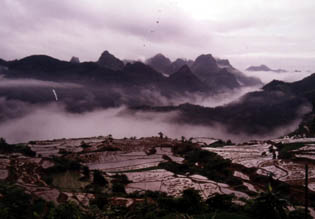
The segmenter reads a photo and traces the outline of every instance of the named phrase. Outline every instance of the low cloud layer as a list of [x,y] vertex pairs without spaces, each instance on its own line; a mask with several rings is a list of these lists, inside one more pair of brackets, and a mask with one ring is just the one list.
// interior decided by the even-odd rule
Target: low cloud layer
[[[205,126],[188,124],[203,124],[191,122],[200,119],[198,110],[193,114],[186,114],[182,119],[183,114],[175,111],[165,113],[134,111],[129,110],[125,107],[116,107],[124,104],[131,106],[139,106],[143,105],[154,106],[168,106],[189,103],[207,107],[222,106],[231,102],[237,103],[238,98],[247,92],[259,90],[261,87],[252,87],[223,92],[212,97],[194,94],[168,98],[155,91],[149,89],[137,90],[136,94],[128,90],[107,87],[106,91],[93,87],[81,87],[81,85],[70,83],[61,83],[37,80],[15,79],[0,78],[0,137],[6,138],[8,142],[12,143],[43,139],[66,138],[94,136],[111,134],[116,138],[131,137],[139,137],[156,136],[159,131],[172,138],[188,137],[209,137],[225,139],[231,139],[237,142],[241,142],[252,139],[272,138],[280,136],[293,131],[298,125],[301,117],[306,111],[296,114],[292,112],[289,124],[280,123],[273,126],[278,129],[269,129],[263,132],[266,135],[248,135],[246,130],[259,128],[256,123],[252,126],[251,120],[245,117],[246,121],[242,118],[233,125],[230,120],[229,124],[224,124],[225,116],[219,120],[208,118],[210,114],[203,114],[202,121],[206,119]],[[246,114],[254,113],[256,108],[263,106],[267,103],[274,104],[281,102],[281,96],[272,103],[268,100],[276,97],[254,95],[250,100],[255,102],[249,107],[252,111]],[[234,109],[231,105],[227,115],[239,117],[238,110],[246,110],[247,108],[242,109],[242,103]],[[247,128],[242,130],[236,125],[244,123]],[[58,94],[58,101],[56,101],[52,89]],[[237,133],[238,129],[234,130],[236,126],[241,130],[238,135],[231,133]],[[295,110],[294,106],[290,107],[291,111]],[[117,108],[108,108],[113,106]],[[215,123],[212,121],[221,121]]]
[[74,83],[60,82],[45,81],[33,79],[8,79],[0,76],[0,88],[11,88],[15,87],[19,88],[24,87],[45,87],[50,88],[48,87],[55,88],[79,88],[83,86]]
[[223,106],[227,104],[237,100],[242,96],[249,92],[257,91],[261,90],[261,86],[253,86],[249,87],[242,87],[242,88],[223,91],[218,94],[211,96],[207,96],[195,94],[187,95],[187,97],[183,98],[177,98],[168,102],[172,103],[170,104],[177,105],[187,103],[198,105],[206,107],[212,107]]
[[187,138],[194,137],[211,137],[225,139],[231,139],[237,142],[241,142],[253,139],[275,138],[295,129],[299,121],[296,121],[283,128],[279,128],[271,134],[264,136],[234,135],[227,132],[222,124],[217,124],[211,127],[192,125],[178,124],[174,123],[174,119],[179,115],[175,112],[171,113],[146,113],[140,112],[131,114],[123,107],[104,110],[94,110],[96,111],[80,114],[67,113],[61,105],[53,104],[49,104],[35,109],[31,112],[24,116],[16,119],[10,120],[0,124],[0,130],[1,136],[5,138],[9,143],[26,142],[33,140],[42,140],[62,138],[87,137],[112,134],[114,138],[134,137],[132,136],[141,137],[157,136],[157,132],[162,132],[169,137],[176,138],[183,136]]
[[308,71],[304,71],[298,70],[295,72],[295,69],[294,71],[290,71],[282,73],[280,73],[269,71],[255,71],[251,72],[249,71],[245,71],[245,75],[256,77],[259,78],[265,85],[273,80],[278,80],[286,82],[294,82],[302,79],[310,75],[315,72]]

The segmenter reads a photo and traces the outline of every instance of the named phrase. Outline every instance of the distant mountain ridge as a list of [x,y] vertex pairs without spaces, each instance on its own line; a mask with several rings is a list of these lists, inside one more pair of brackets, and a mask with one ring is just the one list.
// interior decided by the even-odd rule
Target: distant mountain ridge
[[7,65],[7,62],[5,60],[1,59],[0,60],[0,65],[5,66]]
[[[27,112],[23,109],[36,104],[49,104],[56,101],[53,95],[52,90],[58,93],[58,104],[62,104],[67,111],[80,113],[104,108],[125,106],[129,109],[159,112],[180,112],[176,118],[176,122],[210,126],[216,124],[223,124],[232,133],[239,133],[262,134],[273,131],[277,128],[299,120],[315,103],[315,93],[314,88],[315,74],[297,82],[289,83],[274,81],[264,86],[262,91],[248,93],[236,101],[219,107],[212,108],[189,104],[182,104],[186,99],[188,103],[196,97],[204,100],[214,95],[221,94],[222,90],[233,90],[246,86],[262,84],[258,79],[246,76],[231,65],[228,60],[223,60],[216,58],[209,54],[198,56],[195,61],[176,60],[176,68],[181,67],[175,72],[170,75],[166,76],[149,65],[141,62],[134,62],[125,64],[105,50],[98,62],[87,62],[75,63],[68,61],[64,61],[45,55],[35,55],[12,61],[4,62],[7,70],[3,71],[4,80],[17,81],[20,86],[15,85],[9,86],[0,86],[0,121],[22,115]],[[107,64],[108,60],[114,60],[115,65]],[[189,61],[189,65],[180,66]]]
[[176,87],[177,90],[193,92],[201,91],[200,92],[209,90],[209,87],[205,84],[200,81],[191,71],[189,67],[186,65],[184,65],[176,72],[169,77],[169,80],[172,86]]
[[80,59],[77,57],[73,56],[70,60],[71,63],[80,63]]
[[265,65],[262,65],[258,66],[251,66],[246,69],[248,71],[269,71],[273,72],[282,73],[287,72],[286,70],[282,69],[272,69]]
[[123,69],[124,65],[124,64],[121,60],[117,58],[106,50],[106,51],[103,52],[97,62],[100,66],[108,68],[112,70],[119,70]]
[[[70,107],[72,111],[82,111],[99,106],[100,107],[118,106],[123,104],[130,105],[134,105],[146,103],[155,104],[160,103],[160,96],[167,99],[174,97],[184,97],[195,92],[205,96],[214,95],[216,91],[211,89],[200,80],[186,68],[185,73],[181,70],[172,77],[166,77],[161,73],[149,66],[141,62],[128,63],[123,66],[118,60],[120,70],[113,70],[113,65],[105,65],[106,61],[101,65],[99,61],[95,62],[85,62],[77,63],[59,60],[55,58],[44,55],[34,55],[17,60],[7,62],[8,70],[3,72],[6,79],[14,80],[17,79],[32,79],[62,83],[76,83],[86,88],[84,89],[73,89],[61,88],[57,90],[61,97],[59,101],[67,101],[66,105]],[[43,87],[25,91],[23,95],[18,93],[18,89],[5,88],[2,92],[0,88],[0,94],[19,101],[28,100],[35,103],[51,101],[51,90]],[[110,53],[105,51],[102,55],[100,59],[106,58],[116,60]],[[43,90],[35,94],[31,91]],[[75,101],[79,99],[86,99],[83,101]],[[67,99],[61,98],[65,95]]]
[[[101,83],[121,85],[133,84],[147,87],[150,84],[162,90],[172,93],[172,85],[175,93],[181,91],[191,91],[189,92],[199,91],[216,93],[222,90],[239,88],[243,86],[261,85],[262,83],[258,79],[246,76],[242,73],[231,66],[228,60],[215,59],[211,54],[203,55],[198,56],[195,61],[182,59],[176,59],[173,63],[162,54],[158,54],[145,62],[148,64],[137,62],[124,64],[124,62],[120,60],[106,50],[101,55],[97,62],[84,62],[80,63],[79,58],[73,57],[69,62],[63,61],[44,55],[36,55],[13,61],[6,63],[11,71],[8,77],[32,77],[43,80],[54,80],[58,81],[63,80],[78,82],[102,84]],[[188,67],[196,77],[186,76],[187,82],[183,82],[183,77],[177,82],[181,85],[176,86],[176,77],[168,79],[161,74],[166,71],[176,73],[184,66]],[[188,86],[186,90],[183,85],[186,83]]]
[[146,106],[134,108],[134,110],[139,111],[168,112],[180,112],[180,116],[176,118],[176,122],[185,124],[186,123],[190,124],[212,126],[216,124],[222,124],[231,133],[237,134],[246,133],[254,135],[262,135],[274,132],[279,128],[289,126],[298,121],[302,120],[303,116],[311,112],[314,116],[315,100],[315,91],[314,87],[315,81],[315,73],[310,76],[296,82],[290,83],[279,81],[273,81],[263,87],[262,91],[248,93],[241,97],[238,101],[232,102],[226,105],[213,108],[200,106],[191,104],[184,104],[177,106],[154,107]]
[[[161,54],[157,54],[151,58],[147,59],[146,63],[158,71],[171,75],[177,71],[183,66],[186,65],[191,69],[192,73],[198,77],[200,81],[204,83],[213,90],[217,90],[232,89],[239,88],[243,86],[247,86],[262,85],[262,82],[258,78],[250,77],[245,75],[241,72],[233,67],[228,60],[224,59],[215,58],[210,54],[203,54],[199,56],[193,61],[191,60],[177,59],[173,62],[170,61],[170,59]],[[163,68],[160,67],[163,66]]]
[[160,53],[150,58],[145,61],[145,63],[158,71],[162,72],[160,73],[170,74],[171,70],[172,72],[171,65],[172,64],[170,60],[170,59],[164,56],[164,55]]

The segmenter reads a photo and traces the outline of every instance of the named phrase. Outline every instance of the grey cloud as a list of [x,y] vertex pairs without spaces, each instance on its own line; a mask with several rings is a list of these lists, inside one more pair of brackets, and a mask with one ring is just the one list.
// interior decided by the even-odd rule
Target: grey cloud
[[133,137],[145,137],[156,136],[158,132],[164,132],[168,137],[177,138],[182,136],[189,137],[205,136],[226,139],[231,139],[234,141],[240,142],[252,139],[265,139],[277,137],[293,130],[299,122],[297,121],[283,128],[279,128],[270,135],[262,136],[234,135],[227,132],[223,125],[217,123],[211,127],[193,125],[189,125],[172,123],[172,119],[176,117],[178,113],[142,113],[130,114],[123,108],[116,108],[105,110],[98,110],[82,114],[75,114],[67,113],[61,105],[51,104],[43,107],[37,108],[30,113],[22,117],[11,120],[0,124],[0,130],[1,136],[5,138],[11,143],[22,142],[26,142],[30,140],[43,140],[59,138],[82,137],[104,135],[112,134],[114,138]]
[[[222,11],[220,16],[203,20],[195,19],[190,10],[183,10],[181,1],[163,1],[155,0],[149,1],[131,0],[127,1],[109,0],[104,1],[98,0],[93,1],[81,0],[74,1],[68,0],[61,1],[45,0],[2,0],[0,4],[0,37],[4,43],[0,45],[1,58],[12,59],[36,53],[44,53],[68,60],[72,55],[80,56],[81,60],[95,60],[104,49],[110,50],[119,57],[132,59],[152,55],[158,52],[169,54],[171,58],[182,57],[192,58],[202,53],[213,53],[219,56],[240,55],[254,53],[279,54],[284,56],[288,54],[297,56],[307,53],[314,57],[314,45],[313,40],[315,33],[312,23],[315,18],[313,11],[315,4],[312,0],[291,1],[279,0],[272,1],[250,0],[239,2],[228,0],[206,2],[210,14],[218,9]],[[195,5],[205,3],[202,1],[194,1]]]
[[62,88],[77,88],[82,87],[82,85],[71,83],[63,82],[59,83],[50,81],[44,81],[32,79],[11,79],[1,78],[1,74],[0,77],[0,88],[19,87],[43,87]]
[[[146,3],[141,7],[137,1],[133,1],[134,5],[123,9],[124,7],[117,9],[117,5],[110,1],[106,4],[103,4],[104,8],[101,10],[89,7],[84,7],[92,3],[85,1],[78,1],[74,4],[69,0],[60,2],[52,1],[42,1],[36,0],[32,1],[13,0],[0,2],[1,7],[4,8],[4,14],[0,15],[2,26],[0,33],[3,39],[7,39],[12,51],[14,42],[19,42],[25,44],[26,50],[31,50],[33,46],[27,45],[33,39],[39,38],[37,42],[32,42],[34,48],[38,42],[43,46],[42,50],[53,50],[42,41],[41,37],[51,42],[51,38],[55,38],[56,43],[54,46],[61,47],[61,44],[70,43],[76,40],[80,41],[80,35],[85,34],[79,31],[84,30],[89,32],[91,41],[95,35],[112,35],[111,40],[117,45],[122,44],[114,38],[118,33],[124,36],[126,41],[132,37],[136,37],[143,40],[144,43],[166,43],[185,44],[195,46],[201,42],[205,42],[208,37],[207,34],[201,34],[196,28],[197,24],[183,13],[170,8],[165,14],[160,15],[157,9],[154,15],[151,11],[157,4],[153,2],[152,6]],[[4,49],[8,46],[2,45]],[[109,41],[105,36],[105,40]]]

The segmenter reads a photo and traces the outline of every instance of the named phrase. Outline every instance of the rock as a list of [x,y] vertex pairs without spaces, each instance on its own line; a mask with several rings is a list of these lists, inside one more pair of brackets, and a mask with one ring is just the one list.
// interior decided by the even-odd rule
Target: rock
[[182,66],[177,72],[171,75],[168,79],[168,80],[171,84],[173,88],[177,88],[175,89],[182,92],[188,91],[189,92],[201,91],[205,91],[208,90],[208,87],[202,82],[198,79],[196,75],[193,74],[187,65]]
[[118,70],[122,70],[124,67],[124,63],[113,55],[111,54],[106,50],[107,51],[104,51],[97,62],[100,66],[105,67],[109,69],[117,71]]
[[146,64],[150,65],[149,66],[162,73],[169,74],[170,74],[172,69],[171,68],[171,63],[170,59],[166,57],[162,54],[159,53],[151,58],[150,57],[147,61],[146,59]]
[[49,168],[55,165],[54,164],[54,163],[48,160],[44,160],[41,165],[42,168],[45,169]]
[[265,65],[261,65],[259,66],[251,66],[246,69],[248,71],[269,71],[279,73],[287,72],[286,70],[282,69],[272,69]]
[[72,63],[76,63],[74,64],[80,63],[80,61],[78,57],[73,56],[70,61]]
[[47,201],[51,201],[55,203],[59,203],[57,201],[60,194],[60,192],[56,189],[51,189],[47,190],[41,191],[36,191],[35,194],[36,195],[42,198]]
[[207,55],[202,55],[198,56],[191,67],[192,72],[197,75],[200,79],[204,80],[208,78],[209,76],[209,75],[217,73],[219,70],[219,68],[216,61],[212,55],[210,54],[205,54]]
[[67,195],[64,193],[60,193],[57,200],[58,200],[59,203],[65,203],[68,199],[68,195]]

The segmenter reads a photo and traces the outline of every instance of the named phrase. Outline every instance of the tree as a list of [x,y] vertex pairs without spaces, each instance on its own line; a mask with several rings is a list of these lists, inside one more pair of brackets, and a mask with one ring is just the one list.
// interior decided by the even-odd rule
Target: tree
[[95,170],[93,176],[93,183],[100,186],[105,186],[109,183],[107,181],[99,170]]
[[260,194],[253,202],[250,207],[250,210],[252,214],[258,218],[263,219],[268,219],[272,218],[277,219],[287,219],[288,217],[287,212],[288,202],[284,199],[280,198],[278,194],[272,192],[272,189],[270,185],[268,191]]
[[183,144],[186,140],[187,139],[183,136],[181,136],[181,141]]
[[209,209],[213,210],[217,210],[218,209],[226,211],[230,209],[232,206],[232,200],[234,196],[233,195],[221,194],[216,193],[214,196],[210,197],[206,200],[206,204],[207,204]]
[[57,207],[51,210],[51,211],[48,217],[50,219],[81,219],[83,216],[79,208],[76,204],[72,202],[68,202],[68,203],[61,204]]
[[85,166],[83,166],[83,176],[84,174],[83,179],[89,179],[90,177],[90,172],[89,167]]
[[162,138],[163,140],[163,136],[164,136],[162,132],[159,132],[158,134],[161,140]]
[[181,198],[179,201],[179,207],[180,207],[182,212],[191,213],[198,213],[202,208],[202,198],[197,190],[190,188],[185,190],[184,190]]

